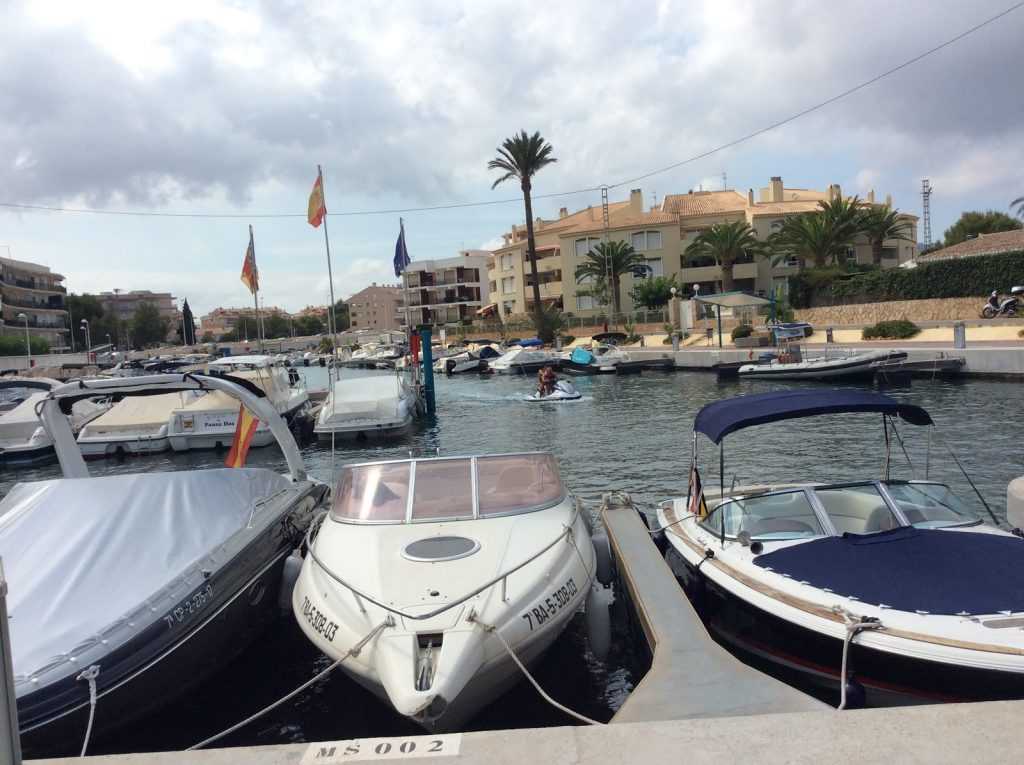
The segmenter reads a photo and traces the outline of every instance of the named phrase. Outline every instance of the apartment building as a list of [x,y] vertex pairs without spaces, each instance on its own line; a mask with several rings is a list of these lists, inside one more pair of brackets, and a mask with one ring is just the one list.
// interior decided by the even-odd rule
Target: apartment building
[[[773,177],[765,188],[743,194],[735,190],[701,191],[667,195],[659,205],[646,209],[641,189],[633,189],[628,200],[610,203],[607,231],[610,241],[626,241],[645,258],[650,276],[674,276],[686,290],[697,284],[703,294],[721,291],[721,269],[716,263],[690,259],[684,251],[700,233],[714,224],[746,219],[760,239],[766,239],[785,217],[817,210],[819,202],[843,194],[838,184],[825,191],[784,187],[781,177]],[[541,302],[557,305],[567,313],[589,316],[607,309],[586,293],[587,284],[576,283],[575,270],[594,246],[604,240],[605,228],[601,207],[590,207],[570,214],[564,207],[556,220],[537,219],[534,224]],[[512,225],[512,231],[503,235],[503,245],[494,251],[488,269],[489,302],[501,317],[531,312],[533,303],[531,270],[526,255],[526,225]],[[789,276],[799,271],[800,263],[793,261],[773,265],[769,259],[752,259],[734,265],[735,288],[765,295],[778,288],[785,290]],[[883,249],[883,267],[895,266],[913,257],[917,216],[905,215],[913,240],[886,242]],[[861,263],[871,263],[871,245],[864,237],[850,246],[847,257]],[[627,275],[622,278],[621,295],[623,312],[633,310],[630,292],[638,277]],[[876,202],[872,191],[865,201]]]
[[66,288],[61,284],[65,277],[51,271],[49,267],[9,258],[0,258],[0,321],[4,326],[4,334],[23,332],[26,324],[31,335],[46,340],[52,348],[66,347],[68,343],[68,313],[65,306]]
[[400,285],[379,285],[375,282],[351,296],[346,302],[349,307],[350,325],[353,330],[400,330],[401,289]]
[[[218,307],[202,317],[199,334],[203,335],[209,332],[214,338],[218,338],[237,329],[243,339],[254,339],[258,338],[255,307],[245,308],[222,308]],[[289,314],[281,308],[274,306],[260,308],[260,314],[263,318],[276,314],[289,319]]]
[[490,260],[490,252],[483,250],[464,250],[456,257],[444,259],[415,261],[411,263],[403,274],[404,291],[401,297],[409,302],[399,307],[400,326],[405,327],[406,314],[412,326],[427,324],[437,326],[469,324],[482,313],[488,298],[487,271]]

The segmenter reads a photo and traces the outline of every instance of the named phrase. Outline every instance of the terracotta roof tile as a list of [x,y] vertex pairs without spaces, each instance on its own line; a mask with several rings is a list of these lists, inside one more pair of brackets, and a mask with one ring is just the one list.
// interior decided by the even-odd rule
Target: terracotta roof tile
[[1024,251],[1024,229],[988,234],[981,234],[977,237],[918,257],[917,262],[932,262],[960,257],[968,257],[997,254],[1016,251]]
[[684,217],[744,211],[747,206],[747,197],[733,190],[710,192],[693,192],[686,194],[672,194],[665,197],[661,207],[662,211],[669,213],[675,213]]

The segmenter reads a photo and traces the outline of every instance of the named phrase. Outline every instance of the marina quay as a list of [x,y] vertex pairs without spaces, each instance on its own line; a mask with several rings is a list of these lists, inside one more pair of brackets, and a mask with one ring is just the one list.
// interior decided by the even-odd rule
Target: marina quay
[[1024,392],[1024,123],[1012,76],[1024,70],[1024,2],[774,5],[731,0],[690,3],[334,3],[197,3],[6,3],[0,19],[0,480],[0,765],[84,762],[99,765],[340,765],[369,762],[506,763],[1013,763],[1024,705],[1024,473],[1019,434]]

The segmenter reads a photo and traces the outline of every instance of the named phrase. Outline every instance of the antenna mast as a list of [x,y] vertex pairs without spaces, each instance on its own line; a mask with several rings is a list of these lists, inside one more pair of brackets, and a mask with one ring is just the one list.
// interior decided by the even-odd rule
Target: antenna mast
[[932,243],[930,208],[930,197],[932,193],[932,189],[929,179],[923,179],[921,194],[922,198],[923,220],[923,234],[925,247],[929,247]]

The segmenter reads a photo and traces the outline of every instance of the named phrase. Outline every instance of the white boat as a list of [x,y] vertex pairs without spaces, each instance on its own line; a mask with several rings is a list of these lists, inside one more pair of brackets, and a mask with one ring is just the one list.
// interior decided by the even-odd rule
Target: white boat
[[86,457],[151,454],[168,450],[170,446],[168,435],[169,423],[172,411],[183,408],[204,395],[201,391],[182,391],[139,397],[126,397],[116,403],[106,412],[84,426],[78,434],[78,443],[82,453]]
[[[170,447],[176,451],[230,447],[234,436],[239,408],[238,403],[228,394],[214,392],[202,396],[171,412],[169,417],[167,435]],[[291,372],[268,356],[251,355],[224,358],[208,363],[208,369],[211,374],[229,375],[234,379],[245,380],[260,389],[279,415],[289,422],[310,412],[309,395],[299,375]],[[275,442],[267,423],[259,421],[250,447],[263,447]]]
[[550,402],[575,401],[582,398],[582,394],[567,380],[558,380],[555,384],[553,390],[549,393],[542,396],[537,390],[532,394],[526,396],[524,400],[530,402]]
[[329,439],[333,437],[391,437],[404,434],[411,428],[417,405],[415,392],[403,382],[396,373],[343,378],[334,382],[318,414],[313,430],[320,439]]
[[[884,466],[879,479],[839,483],[760,483],[701,492],[695,480],[698,434],[703,434],[721,449],[725,435],[751,426],[818,415],[881,414],[888,444],[898,421],[920,427],[934,424],[926,410],[874,392],[851,389],[784,391],[726,399],[705,406],[695,418],[690,496],[661,503],[656,517],[669,543],[668,559],[714,637],[745,661],[816,693],[828,693],[842,707],[1024,698],[1024,541],[1000,527],[986,504],[987,518],[967,505],[942,483],[924,478],[894,479],[888,449],[879,454]],[[724,451],[713,459],[724,466]]]
[[833,354],[828,353],[818,356],[804,357],[797,347],[762,363],[753,363],[740,366],[738,372],[739,378],[758,379],[803,380],[871,379],[879,365],[905,359],[907,354],[903,352],[883,350]]
[[[30,464],[47,461],[54,458],[53,440],[46,431],[38,415],[38,409],[51,390],[62,385],[57,380],[38,377],[0,377],[0,390],[5,394],[4,401],[13,405],[0,414],[0,464]],[[72,430],[76,432],[84,425],[104,413],[110,406],[108,402],[81,401],[74,404],[70,414]]]
[[510,649],[525,665],[537,660],[561,633],[574,613],[587,602],[595,572],[595,553],[581,504],[564,488],[553,456],[539,453],[492,456],[418,459],[345,466],[329,512],[312,540],[293,594],[293,609],[301,629],[318,648],[334,660],[360,646],[341,666],[350,676],[427,730],[454,730],[523,677],[509,654]]
[[488,368],[499,374],[535,374],[538,370],[548,366],[559,367],[561,360],[559,355],[553,352],[528,348],[515,347],[498,357],[488,362]]
[[[593,343],[590,349],[578,347],[561,355],[561,367],[566,373],[581,375],[616,374],[620,372],[620,367],[629,366],[631,361],[630,356],[615,345],[600,343]],[[635,367],[636,371],[640,371],[639,367]]]
[[[328,487],[307,477],[292,434],[263,397],[227,379],[194,373],[117,379],[93,379],[61,385],[49,393],[41,406],[42,420],[53,438],[63,477],[15,484],[0,504],[0,549],[10,589],[8,599],[18,724],[22,747],[30,757],[79,755],[85,741],[129,725],[158,729],[167,721],[142,719],[211,675],[258,637],[278,616],[280,598],[288,602],[295,576],[284,578],[286,560],[300,542]],[[210,469],[89,475],[64,412],[87,398],[165,395],[171,392],[226,392],[272,425],[288,466],[286,475],[265,468]],[[194,743],[178,738],[175,747]]]

